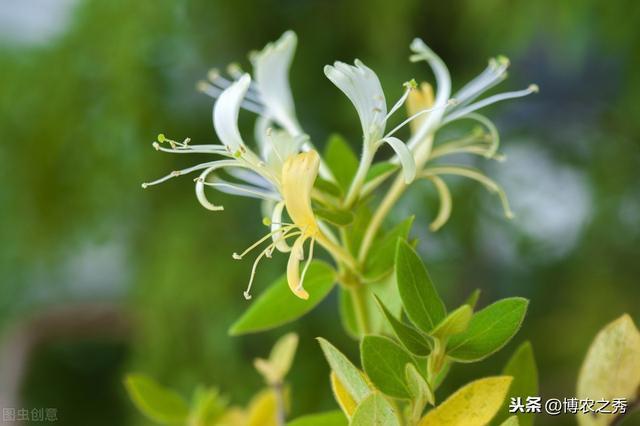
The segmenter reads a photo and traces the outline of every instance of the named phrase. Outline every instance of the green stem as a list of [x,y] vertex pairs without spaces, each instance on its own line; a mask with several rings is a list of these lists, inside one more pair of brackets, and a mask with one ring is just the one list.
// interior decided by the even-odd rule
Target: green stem
[[344,204],[344,207],[348,209],[351,208],[358,198],[360,190],[364,183],[375,153],[371,143],[365,140],[363,146],[362,157],[357,170],[347,194]]
[[[392,185],[374,214],[366,230],[358,255],[358,262],[362,263],[366,257],[376,235],[386,216],[393,206],[404,192],[408,185],[404,181],[403,176],[399,173]],[[428,136],[424,142],[415,149],[414,156],[416,164],[416,170],[420,173],[428,160],[431,152],[433,136]]]
[[363,336],[371,332],[371,326],[369,318],[366,300],[366,290],[362,284],[358,283],[357,285],[353,285],[348,288],[351,296],[358,329]]

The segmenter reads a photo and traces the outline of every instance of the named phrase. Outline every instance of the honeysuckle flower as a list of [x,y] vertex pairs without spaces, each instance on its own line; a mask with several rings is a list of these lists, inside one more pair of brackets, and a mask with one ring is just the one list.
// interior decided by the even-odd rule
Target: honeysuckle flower
[[424,141],[427,136],[431,135],[441,127],[449,123],[463,119],[474,120],[493,131],[490,121],[474,112],[480,109],[500,101],[522,97],[537,92],[539,88],[533,84],[523,90],[502,93],[474,102],[481,95],[505,79],[509,63],[508,59],[502,56],[490,60],[487,68],[478,76],[464,86],[452,97],[456,102],[450,103],[451,89],[451,79],[448,69],[442,60],[421,40],[417,38],[412,42],[410,47],[414,54],[410,57],[411,62],[427,61],[434,74],[437,88],[435,99],[427,104],[432,109],[426,119],[416,128],[407,144],[412,149]]
[[[411,61],[426,61],[432,69],[436,78],[437,92],[434,98],[432,86],[425,83],[420,84],[420,90],[411,92],[407,99],[407,111],[411,117],[421,110],[432,109],[429,114],[412,123],[412,135],[407,144],[416,151],[421,145],[427,144],[421,151],[422,156],[417,160],[419,168],[418,177],[429,179],[434,185],[440,198],[440,207],[438,213],[430,226],[433,231],[443,226],[449,218],[452,207],[452,199],[450,190],[440,175],[454,175],[466,177],[481,183],[484,187],[498,195],[502,203],[505,214],[508,218],[513,217],[506,195],[501,187],[481,171],[470,167],[455,165],[431,165],[431,161],[452,154],[469,153],[499,160],[504,158],[498,153],[499,139],[497,130],[490,120],[475,112],[481,108],[500,101],[525,96],[538,91],[537,85],[530,85],[527,89],[499,94],[474,102],[481,95],[505,79],[509,63],[508,59],[502,56],[491,60],[485,70],[455,93],[455,103],[447,105],[451,90],[451,82],[449,72],[444,63],[422,40],[415,39],[410,48],[414,52]],[[462,119],[475,121],[485,128],[487,132],[475,130],[465,137],[433,146],[430,136],[443,126]]]
[[[255,79],[234,63],[227,68],[229,80],[213,69],[209,74],[209,82],[200,82],[199,89],[216,99],[212,112],[213,126],[220,144],[192,145],[188,138],[180,143],[159,134],[153,148],[163,152],[213,155],[208,160],[142,185],[147,187],[184,174],[200,172],[195,181],[196,198],[206,208],[215,212],[224,208],[209,201],[208,190],[213,189],[230,194],[261,199],[265,225],[270,227],[268,233],[240,254],[234,253],[234,259],[241,259],[253,250],[260,249],[253,263],[248,285],[244,295],[248,300],[259,262],[276,251],[288,254],[287,281],[292,293],[305,300],[310,296],[304,287],[305,276],[312,260],[316,243],[323,247],[338,263],[356,273],[388,209],[414,177],[432,181],[440,197],[440,209],[431,226],[434,230],[445,224],[452,209],[451,193],[442,176],[457,175],[475,180],[500,196],[507,216],[511,214],[505,194],[501,187],[479,170],[460,165],[442,164],[437,161],[453,154],[467,153],[500,160],[498,132],[491,121],[477,112],[481,108],[503,100],[525,96],[538,89],[533,85],[524,90],[499,94],[480,99],[481,95],[505,79],[508,61],[504,56],[490,60],[487,68],[453,95],[449,72],[444,62],[419,39],[413,40],[411,61],[427,61],[435,76],[435,90],[427,83],[406,82],[400,98],[389,108],[380,81],[374,71],[356,59],[353,65],[337,62],[324,68],[325,76],[344,93],[355,107],[362,128],[363,145],[360,163],[345,195],[325,192],[328,182],[313,188],[318,176],[335,181],[298,122],[288,80],[289,70],[297,43],[296,35],[289,30],[276,41],[250,56]],[[398,170],[398,166],[367,180],[375,154],[383,144],[388,144],[394,152],[391,163],[401,167],[401,179],[394,183],[372,219],[356,258],[340,243],[329,223],[316,216],[312,206],[318,203],[325,212],[345,212]],[[480,124],[480,128],[460,138],[434,142],[436,132],[446,125],[465,119]],[[257,114],[254,130],[255,146],[251,147],[238,129],[238,119],[241,108]],[[388,121],[403,105],[407,105],[408,117],[388,131]],[[410,136],[405,142],[395,135],[409,123],[411,129]]]
[[266,108],[266,117],[276,122],[293,136],[303,133],[296,117],[294,105],[288,78],[289,70],[295,51],[297,43],[297,37],[293,31],[286,31],[277,42],[267,44],[262,51],[255,53],[250,56],[254,69],[257,92]]
[[405,83],[405,90],[401,97],[388,112],[384,93],[377,75],[363,63],[356,59],[353,66],[337,61],[332,65],[325,66],[324,71],[328,79],[333,83],[347,96],[354,106],[358,114],[363,134],[363,142],[362,159],[346,199],[347,206],[353,203],[357,197],[357,192],[363,184],[369,167],[378,148],[385,143],[391,147],[402,167],[406,183],[410,183],[415,177],[416,169],[413,157],[405,143],[393,135],[404,126],[429,111],[419,111],[417,115],[410,117],[392,130],[385,134],[386,124],[389,118],[403,105],[409,94],[415,87],[415,81]]
[[[263,245],[266,241],[271,240],[260,252],[254,262],[248,286],[244,293],[245,298],[251,299],[250,293],[257,266],[263,257],[270,257],[276,249],[283,252],[290,252],[287,267],[287,282],[292,292],[301,299],[308,299],[309,295],[303,286],[305,276],[313,256],[316,240],[325,246],[330,244],[323,235],[318,222],[311,206],[311,192],[319,171],[320,157],[314,149],[310,151],[289,156],[282,165],[282,190],[283,202],[278,204],[274,210],[277,216],[278,223],[271,222],[271,231],[266,235],[240,254],[234,253],[234,258],[239,260],[255,249]],[[281,222],[282,210],[284,206],[292,222],[288,223]],[[304,245],[309,240],[308,253],[305,257]],[[295,237],[294,243],[290,247],[286,241]],[[306,259],[301,273],[299,264]]]
[[[238,115],[251,83],[251,76],[244,74],[220,93],[213,109],[213,122],[215,131],[222,145],[190,145],[188,139],[181,143],[168,139],[162,134],[153,145],[157,150],[166,152],[212,154],[224,158],[202,163],[186,169],[176,171],[158,180],[142,184],[145,188],[165,181],[171,178],[196,171],[202,171],[199,177],[195,179],[195,190],[198,201],[206,208],[213,211],[223,210],[222,206],[211,203],[205,192],[206,187],[214,188],[222,192],[276,202],[281,201],[280,189],[281,181],[280,177],[281,165],[269,159],[263,159],[246,145],[238,129]],[[304,140],[304,135],[295,137],[278,133],[273,135],[267,131],[266,139],[277,138],[273,150],[277,153],[286,145],[285,156],[290,152],[296,152]],[[225,171],[232,180],[226,180],[213,174]],[[160,145],[167,141],[171,147],[165,148]]]
[[[304,133],[299,124],[295,113],[295,109],[288,78],[290,66],[294,55],[298,39],[293,31],[286,31],[277,41],[267,44],[263,50],[252,53],[250,57],[254,70],[254,81],[247,90],[247,95],[242,102],[242,107],[259,115],[267,125],[263,127],[270,127],[274,123],[284,129],[293,137],[298,137]],[[214,69],[208,74],[209,82],[200,82],[198,88],[203,92],[216,99],[233,83],[222,76],[218,70]],[[238,65],[233,64],[227,69],[230,75],[235,81],[243,75]]]

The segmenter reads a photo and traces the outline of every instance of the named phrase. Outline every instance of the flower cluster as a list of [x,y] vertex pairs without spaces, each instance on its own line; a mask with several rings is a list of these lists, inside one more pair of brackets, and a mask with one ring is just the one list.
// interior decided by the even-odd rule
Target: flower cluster
[[[170,174],[155,181],[143,184],[144,188],[187,173],[200,172],[195,179],[195,195],[202,206],[213,211],[223,210],[223,206],[213,203],[207,195],[209,189],[262,200],[270,232],[242,253],[234,253],[232,257],[239,259],[259,248],[245,295],[248,299],[258,263],[263,257],[271,257],[274,251],[289,253],[287,279],[293,294],[305,300],[309,295],[304,288],[304,278],[316,241],[340,264],[356,273],[385,214],[407,185],[416,179],[429,179],[437,189],[441,200],[440,209],[431,227],[438,230],[447,220],[451,210],[451,194],[441,175],[457,175],[474,179],[501,196],[507,216],[511,215],[504,193],[496,183],[477,169],[431,162],[436,159],[465,152],[499,160],[497,130],[490,120],[476,112],[480,109],[498,101],[525,96],[538,90],[535,84],[524,90],[498,94],[478,100],[481,95],[505,79],[509,63],[503,56],[492,60],[482,73],[453,94],[449,72],[442,60],[419,39],[412,41],[410,61],[428,63],[435,77],[436,93],[429,84],[408,80],[398,100],[389,109],[380,81],[374,71],[357,59],[353,65],[337,62],[324,68],[325,76],[348,97],[356,109],[362,129],[362,147],[359,165],[344,195],[338,196],[326,193],[315,184],[318,176],[328,183],[335,182],[335,178],[298,122],[288,79],[289,70],[297,44],[297,36],[289,30],[282,37],[250,57],[254,74],[244,73],[238,65],[228,66],[228,79],[215,69],[209,73],[207,82],[199,82],[198,89],[216,100],[213,109],[213,125],[221,144],[191,145],[189,139],[179,142],[160,135],[153,145],[159,152],[209,154],[217,158]],[[395,174],[397,178],[372,219],[358,256],[353,255],[339,239],[339,229],[315,213],[315,205],[344,210],[351,209]],[[480,126],[464,137],[434,144],[434,134],[443,127],[462,120],[476,121]],[[252,147],[238,129],[238,118],[241,108],[257,115]],[[386,162],[390,166],[373,178],[369,178],[376,153],[385,143],[393,150],[393,157]],[[405,105],[409,116],[388,131],[388,121]],[[410,126],[410,135],[405,141],[396,136],[406,125]]]

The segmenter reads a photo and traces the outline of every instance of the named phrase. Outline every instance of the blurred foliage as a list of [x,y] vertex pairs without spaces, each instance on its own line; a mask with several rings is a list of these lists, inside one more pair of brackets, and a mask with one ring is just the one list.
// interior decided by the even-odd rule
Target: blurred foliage
[[[428,265],[450,303],[459,303],[476,287],[484,288],[481,302],[517,294],[532,300],[521,336],[532,341],[539,361],[542,395],[572,395],[579,366],[594,332],[624,311],[640,318],[639,256],[640,228],[640,120],[640,72],[640,6],[637,2],[464,0],[452,2],[322,1],[118,1],[79,0],[67,31],[45,43],[28,46],[4,42],[0,48],[0,122],[1,226],[0,271],[0,326],[4,329],[27,314],[72,301],[108,300],[129,309],[137,322],[127,369],[138,370],[183,390],[192,389],[197,383],[216,384],[236,402],[245,402],[260,387],[260,377],[251,370],[251,360],[273,343],[275,333],[230,339],[225,331],[247,306],[242,294],[250,264],[233,262],[230,254],[254,240],[261,226],[255,202],[223,199],[226,211],[214,215],[196,204],[190,178],[177,179],[143,192],[139,183],[190,163],[188,158],[160,155],[149,145],[158,132],[202,142],[215,140],[210,120],[211,100],[196,93],[194,86],[210,67],[238,60],[247,67],[245,52],[261,47],[290,27],[297,32],[301,43],[292,69],[292,84],[300,119],[314,140],[323,141],[333,130],[343,133],[357,147],[359,126],[351,106],[321,73],[323,64],[358,57],[377,71],[391,99],[401,91],[400,83],[410,78],[430,79],[424,68],[407,62],[409,40],[420,35],[446,60],[458,85],[482,70],[488,57],[503,52],[514,62],[507,86],[515,89],[533,81],[540,85],[542,94],[491,112],[502,132],[503,147],[538,153],[551,164],[524,163],[531,171],[527,178],[504,183],[516,200],[551,179],[550,192],[523,204],[581,219],[574,243],[557,255],[548,249],[552,235],[525,232],[526,212],[515,211],[521,219],[506,223],[476,185],[459,185],[454,189],[457,202],[451,222],[436,235],[426,230],[435,210],[435,194],[429,189],[415,191],[400,203],[398,218],[410,210],[418,215],[415,235]],[[335,300],[328,300],[303,320],[289,327],[301,335],[298,360],[290,376],[298,397],[294,415],[334,407],[326,381],[328,370],[312,337],[322,335],[354,356],[356,345],[341,334]],[[59,406],[81,403],[82,392],[66,392],[70,385],[91,390],[81,379],[70,384],[46,367],[34,386],[26,386],[27,399],[42,382],[69,400]],[[587,196],[586,211],[576,212],[565,193],[566,173],[577,177]],[[256,291],[280,273],[283,259],[262,263]],[[464,366],[451,372],[454,386],[471,376]],[[487,373],[497,373],[505,358],[481,364]],[[537,217],[539,227],[556,216]],[[123,392],[114,379],[112,392]]]

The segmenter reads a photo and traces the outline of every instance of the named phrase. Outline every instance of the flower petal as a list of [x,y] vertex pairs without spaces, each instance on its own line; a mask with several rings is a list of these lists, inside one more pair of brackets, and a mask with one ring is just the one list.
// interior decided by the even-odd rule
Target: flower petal
[[297,43],[296,34],[292,31],[287,31],[275,42],[267,44],[263,50],[251,56],[257,88],[261,100],[265,106],[267,115],[294,136],[303,133],[297,120],[288,77],[290,67]]
[[288,260],[287,269],[287,278],[288,284],[292,292],[298,297],[305,300],[308,299],[309,295],[307,291],[302,287],[302,283],[300,279],[300,262],[304,259],[303,246],[307,238],[303,235],[298,237],[294,243]]
[[216,133],[223,144],[229,148],[232,153],[240,152],[244,144],[238,129],[238,117],[241,104],[248,89],[251,82],[251,77],[245,73],[242,77],[231,85],[221,93],[214,107],[213,114],[213,120]]
[[409,184],[416,177],[416,164],[413,155],[403,141],[395,137],[385,137],[382,141],[390,145],[396,154],[402,166],[405,179],[405,183]]
[[348,97],[355,107],[360,119],[363,133],[366,140],[378,140],[384,132],[386,121],[387,110],[385,97],[378,76],[360,61],[356,59],[355,66],[336,61],[333,66],[327,65],[324,69],[325,75]]
[[442,59],[435,54],[421,39],[415,38],[411,44],[410,49],[415,53],[410,57],[411,61],[415,62],[424,60],[429,64],[435,76],[437,85],[437,90],[435,100],[433,105],[434,111],[430,113],[427,119],[414,134],[408,144],[411,149],[418,144],[438,125],[444,114],[451,92],[451,78],[448,70]]
[[315,150],[306,152],[291,156],[285,161],[282,170],[282,195],[289,215],[297,227],[307,236],[313,236],[318,233],[318,226],[313,212],[311,206],[311,192],[317,176],[319,168],[320,158],[318,154]]

